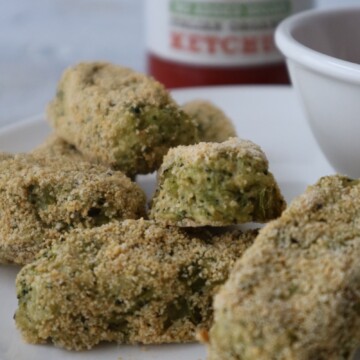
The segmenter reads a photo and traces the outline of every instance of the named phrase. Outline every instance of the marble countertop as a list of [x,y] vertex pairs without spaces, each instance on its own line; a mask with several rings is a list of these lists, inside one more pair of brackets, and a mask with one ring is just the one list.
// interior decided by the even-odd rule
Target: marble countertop
[[[143,0],[13,0],[9,1],[1,0],[0,23],[0,126],[14,122],[30,116],[44,112],[46,104],[53,95],[60,75],[67,66],[82,60],[105,60],[131,67],[139,71],[146,71],[145,64],[145,52],[143,18]],[[355,3],[360,4],[360,0],[318,0],[319,6],[326,6],[349,3]]]

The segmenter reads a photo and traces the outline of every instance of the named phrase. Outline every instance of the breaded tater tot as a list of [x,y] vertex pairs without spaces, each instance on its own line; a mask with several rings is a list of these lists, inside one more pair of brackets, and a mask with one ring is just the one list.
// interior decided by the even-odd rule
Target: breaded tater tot
[[232,138],[222,143],[201,143],[189,146],[181,146],[171,149],[165,157],[158,174],[158,185],[151,206],[150,217],[161,223],[179,226],[222,226],[253,221],[258,222],[265,222],[279,216],[284,208],[285,203],[278,186],[273,176],[268,170],[268,162],[260,147],[250,141]]
[[308,188],[305,193],[294,200],[280,218],[270,223],[262,229],[254,244],[236,264],[228,280],[215,299],[215,321],[210,333],[209,360],[270,360],[349,360],[360,343],[360,205],[360,182],[341,176],[333,176],[320,179],[318,183]]
[[54,242],[51,248],[43,251],[34,262],[24,267],[17,276],[18,307],[15,318],[17,325],[26,341],[33,343],[53,342],[56,346],[77,350],[89,349],[103,341],[132,344],[137,343],[150,344],[195,341],[195,334],[198,329],[208,329],[212,320],[212,298],[216,290],[227,279],[229,271],[235,262],[252,243],[256,234],[255,230],[244,233],[238,230],[215,236],[210,230],[187,232],[179,228],[163,227],[151,221],[140,219],[108,224],[97,228],[73,231],[63,237],[63,241]]
[[204,100],[194,100],[184,104],[182,108],[189,116],[195,120],[198,129],[199,141],[204,142],[222,142],[227,140],[231,137],[235,137],[237,136],[235,128],[231,121],[220,108],[208,101]]
[[160,166],[163,157],[169,148],[182,144],[191,144],[197,142],[197,131],[195,123],[180,108],[172,99],[164,87],[153,79],[129,69],[107,63],[93,62],[95,63],[81,63],[65,71],[59,83],[56,97],[50,104],[47,112],[49,121],[59,136],[76,147],[88,159],[103,163],[113,168],[118,169],[132,177],[138,174],[144,174],[152,172]]
[[138,218],[144,216],[146,199],[142,190],[121,172],[109,170],[105,167],[84,162],[78,162],[68,161],[62,157],[44,157],[26,154],[12,155],[0,162],[0,263],[14,263],[22,265],[31,261],[36,253],[62,234],[76,228],[82,228],[95,227],[113,221],[128,218]]
[[87,159],[77,150],[75,146],[67,142],[58,136],[54,132],[40,145],[31,152],[32,154],[37,155],[46,156],[65,157],[69,160],[80,161],[87,161]]

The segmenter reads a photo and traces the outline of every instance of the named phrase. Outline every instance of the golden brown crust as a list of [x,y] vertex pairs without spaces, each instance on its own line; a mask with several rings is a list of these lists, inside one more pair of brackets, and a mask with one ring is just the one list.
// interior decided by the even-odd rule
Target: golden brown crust
[[231,137],[235,137],[237,136],[235,128],[233,124],[223,111],[210,101],[197,99],[186,103],[181,107],[188,115],[194,119],[198,127],[199,139],[202,142],[222,142],[227,140]]
[[360,180],[352,180],[342,176],[332,176],[323,178],[294,201],[278,220],[273,221],[262,229],[253,246],[236,265],[229,279],[215,299],[215,323],[210,333],[210,360],[222,359],[233,360],[237,359],[260,360],[277,359],[281,360],[350,359],[360,341],[360,296],[360,268],[359,264],[360,248]]
[[51,124],[55,129],[57,134],[68,142],[75,145],[78,150],[90,159],[121,170],[130,176],[140,173],[148,173],[157,169],[160,165],[164,154],[173,146],[194,143],[197,139],[196,127],[192,120],[179,108],[162,85],[154,80],[132,70],[107,63],[96,62],[92,63],[81,63],[66,70],[61,79],[59,84],[56,98],[50,103],[47,114]]
[[252,231],[246,233],[236,230],[214,235],[210,229],[190,232],[176,228],[165,227],[140,219],[108,224],[98,228],[71,232],[62,242],[54,243],[49,250],[42,252],[35,262],[23,268],[17,278],[17,290],[19,305],[16,315],[16,323],[27,342],[41,343],[51,340],[55,345],[75,350],[88,349],[102,341],[115,341],[119,343],[141,343],[146,344],[195,341],[195,330],[202,328],[208,329],[212,319],[212,297],[218,286],[225,281],[233,264],[253,242],[256,232]]
[[222,143],[201,143],[189,146],[180,146],[169,150],[158,173],[158,185],[151,206],[150,217],[155,220],[164,224],[186,227],[191,226],[224,226],[254,221],[259,222],[265,222],[279,216],[285,207],[285,203],[275,179],[268,169],[268,161],[259,146],[250,141],[237,138],[232,138]]
[[205,161],[214,161],[224,154],[231,153],[235,153],[238,158],[246,157],[250,157],[259,162],[262,162],[266,168],[268,165],[268,161],[265,154],[258,145],[248,140],[233,137],[221,143],[215,143],[203,142],[190,146],[180,146],[170,149],[164,158],[161,168],[159,170],[159,176],[170,167],[174,163],[180,161],[187,163],[193,163]]
[[145,210],[145,195],[141,189],[120,172],[109,170],[105,167],[84,162],[77,162],[69,161],[62,157],[54,157],[25,154],[18,154],[0,162],[0,262],[12,262],[18,264],[24,264],[30,262],[36,253],[54,239],[58,238],[61,234],[77,227],[82,228],[97,226],[112,221],[144,216]]
[[47,137],[44,142],[31,152],[31,153],[35,155],[52,156],[62,156],[72,161],[87,161],[87,159],[77,150],[75,146],[67,142],[54,133],[53,133]]

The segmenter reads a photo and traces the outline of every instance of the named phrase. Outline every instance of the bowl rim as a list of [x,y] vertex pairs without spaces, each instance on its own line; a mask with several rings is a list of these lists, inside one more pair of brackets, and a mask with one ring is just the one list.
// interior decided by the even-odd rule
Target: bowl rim
[[277,46],[286,58],[291,60],[296,63],[313,70],[324,75],[337,78],[349,82],[356,83],[360,83],[360,65],[349,61],[339,59],[312,49],[304,45],[294,38],[291,31],[296,27],[301,25],[304,20],[312,19],[313,21],[317,18],[327,16],[336,13],[352,13],[356,11],[360,13],[360,5],[354,5],[352,6],[343,6],[324,9],[314,9],[305,11],[291,16],[282,21],[277,27],[275,33],[275,42]]

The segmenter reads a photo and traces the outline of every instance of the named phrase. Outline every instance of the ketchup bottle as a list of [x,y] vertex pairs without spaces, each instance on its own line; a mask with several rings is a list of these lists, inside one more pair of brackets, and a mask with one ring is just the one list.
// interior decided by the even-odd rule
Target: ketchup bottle
[[296,12],[311,8],[314,0],[157,0],[145,0],[146,24],[147,64],[149,73],[169,88],[209,85],[232,84],[283,84],[290,83],[285,63],[274,43],[274,31],[279,22],[286,17]]

